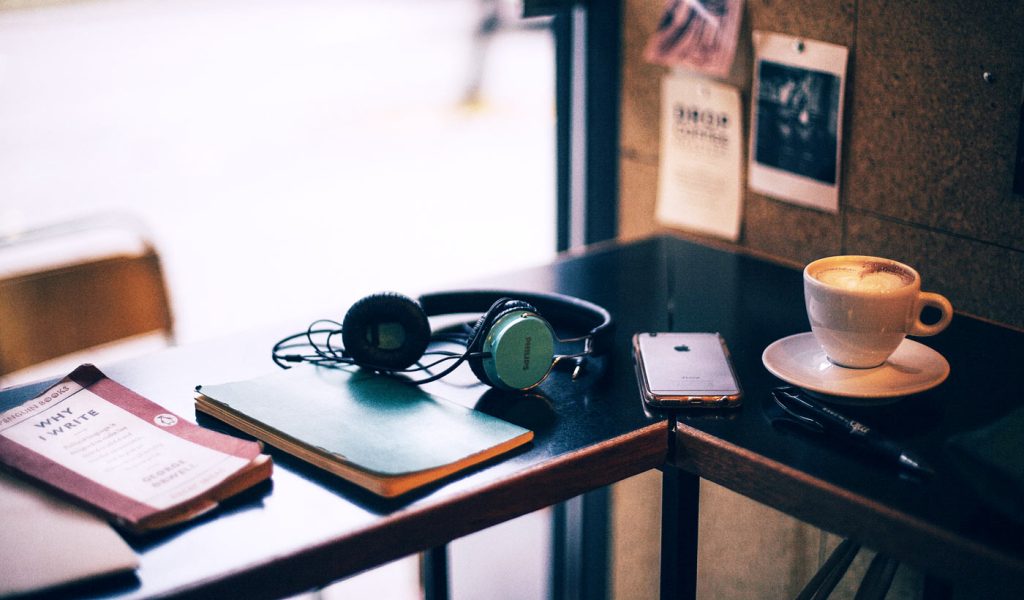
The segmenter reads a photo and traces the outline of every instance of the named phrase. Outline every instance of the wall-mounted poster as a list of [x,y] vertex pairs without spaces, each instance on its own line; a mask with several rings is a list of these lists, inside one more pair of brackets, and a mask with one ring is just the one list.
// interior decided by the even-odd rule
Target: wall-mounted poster
[[645,59],[652,63],[670,67],[688,69],[719,78],[728,76],[735,55],[744,5],[743,0],[666,0],[664,9],[656,31],[651,35],[644,52]]
[[828,212],[837,212],[838,206],[844,87],[848,51],[846,47],[772,33],[754,32],[755,65],[751,107],[751,127],[748,183],[751,189],[776,198]]
[[660,223],[710,234],[732,241],[738,240],[741,224],[742,171],[742,116],[740,95],[737,89],[710,79],[673,74],[665,77],[662,82],[660,163],[656,217]]

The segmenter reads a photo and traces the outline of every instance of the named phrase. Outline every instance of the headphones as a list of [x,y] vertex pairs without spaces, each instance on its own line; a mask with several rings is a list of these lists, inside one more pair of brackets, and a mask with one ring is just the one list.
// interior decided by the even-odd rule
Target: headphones
[[[445,377],[465,361],[481,382],[503,391],[524,391],[535,387],[542,382],[556,365],[567,362],[574,367],[574,379],[581,371],[589,357],[605,353],[612,344],[613,322],[608,310],[587,301],[562,294],[470,290],[427,294],[415,300],[398,293],[386,292],[370,295],[352,305],[341,323],[326,319],[315,321],[303,332],[288,336],[274,345],[271,358],[282,368],[301,362],[331,367],[351,365],[386,374],[401,374],[423,371],[430,376],[411,383],[424,384]],[[474,326],[461,332],[445,330],[432,333],[428,317],[482,312]],[[465,347],[465,351],[427,350],[431,342],[446,342]],[[556,344],[581,343],[582,351],[571,354],[556,354]],[[583,333],[578,338],[558,339],[553,322],[561,329]],[[447,361],[452,362],[439,373],[431,373],[431,369]],[[297,347],[313,351],[303,354],[287,353]],[[330,328],[319,328],[319,324],[330,324]],[[430,355],[432,362],[423,362]]]

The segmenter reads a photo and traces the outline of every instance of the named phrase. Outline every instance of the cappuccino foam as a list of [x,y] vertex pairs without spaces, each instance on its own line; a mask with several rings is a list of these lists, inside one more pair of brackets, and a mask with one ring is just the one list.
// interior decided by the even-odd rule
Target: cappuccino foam
[[910,284],[914,279],[912,274],[896,265],[888,263],[872,262],[852,263],[838,264],[826,267],[814,273],[814,277],[825,284],[845,289],[873,292],[881,292],[894,290]]

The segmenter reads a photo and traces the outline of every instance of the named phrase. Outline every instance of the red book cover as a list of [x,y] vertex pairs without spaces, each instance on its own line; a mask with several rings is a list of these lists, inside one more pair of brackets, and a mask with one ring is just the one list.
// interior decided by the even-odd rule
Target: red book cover
[[110,379],[92,365],[83,365],[53,386],[27,401],[7,393],[0,395],[0,460],[5,466],[102,513],[116,525],[137,532],[184,522],[215,507],[219,502],[270,477],[273,466],[269,456],[262,454],[260,444],[200,427]]

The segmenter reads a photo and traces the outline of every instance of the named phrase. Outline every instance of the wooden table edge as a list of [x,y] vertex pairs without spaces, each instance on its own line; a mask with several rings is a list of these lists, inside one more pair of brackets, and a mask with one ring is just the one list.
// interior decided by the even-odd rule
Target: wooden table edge
[[678,421],[676,428],[671,464],[827,531],[857,540],[875,551],[889,554],[925,572],[945,580],[970,581],[982,586],[1005,585],[1024,590],[1024,560],[960,535],[804,472],[718,438]]
[[290,554],[271,557],[262,562],[216,578],[192,582],[161,594],[160,598],[200,598],[223,597],[272,598],[307,591],[420,551],[445,544],[452,540],[551,505],[568,500],[583,493],[662,466],[668,458],[669,430],[668,421],[660,421],[624,435],[562,455],[543,464],[520,470],[480,488],[464,490],[431,507],[414,505],[397,511],[371,526]]

